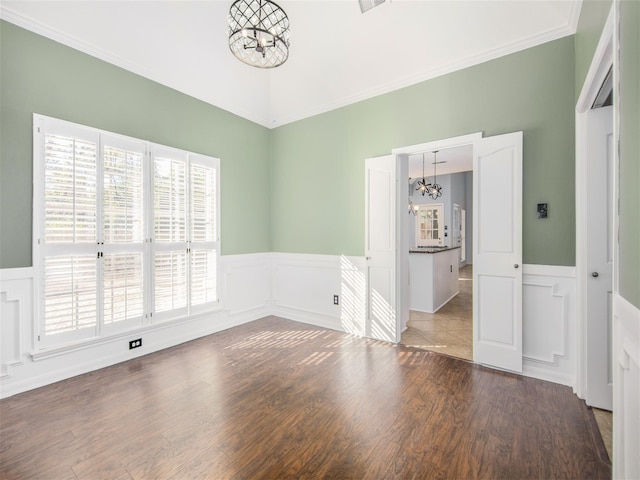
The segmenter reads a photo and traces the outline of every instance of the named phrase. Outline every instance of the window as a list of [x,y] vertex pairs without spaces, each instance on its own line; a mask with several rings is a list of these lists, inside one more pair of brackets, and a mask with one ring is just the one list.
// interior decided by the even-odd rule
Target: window
[[439,246],[443,245],[443,204],[427,204],[425,205],[419,205],[416,217],[416,246]]
[[38,345],[42,348],[99,337],[171,319],[182,318],[217,307],[219,188],[219,160],[34,114],[34,264],[39,271]]

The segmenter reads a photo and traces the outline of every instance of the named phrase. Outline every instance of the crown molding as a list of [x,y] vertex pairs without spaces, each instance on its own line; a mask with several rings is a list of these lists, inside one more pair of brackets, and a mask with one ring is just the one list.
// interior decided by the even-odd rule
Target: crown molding
[[1,19],[32,32],[91,56],[175,90],[233,114],[268,128],[273,126],[269,120],[245,109],[229,103],[217,101],[215,105],[209,100],[183,92],[178,88],[165,81],[162,76],[150,70],[144,68],[123,58],[59,30],[43,24],[9,9],[0,3],[0,19]]
[[[287,113],[280,118],[267,118],[233,104],[218,100],[214,103],[207,99],[189,94],[185,94],[267,128],[271,129],[311,117],[432,79],[555,40],[571,35],[575,33],[583,1],[573,2],[569,21],[566,25],[552,29],[516,42],[510,43],[435,69],[430,69],[390,82],[317,106]],[[163,80],[161,75],[63,32],[45,25],[25,16],[12,11],[0,3],[0,18],[18,26],[62,44],[173,89],[180,91],[177,87]]]
[[436,69],[429,69],[407,77],[375,87],[321,106],[295,112],[280,119],[274,119],[268,127],[275,128],[327,112],[365,100],[388,93],[448,74],[536,46],[574,34],[576,29],[567,24],[519,41],[510,43],[457,61]]
[[568,26],[573,35],[577,30],[578,25],[582,7],[583,3],[583,0],[577,0],[572,2],[571,9],[569,17]]

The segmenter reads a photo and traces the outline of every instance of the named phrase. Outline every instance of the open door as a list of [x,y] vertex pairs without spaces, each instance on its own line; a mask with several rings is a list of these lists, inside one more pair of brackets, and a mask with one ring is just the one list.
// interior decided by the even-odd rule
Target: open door
[[473,349],[475,362],[502,369],[522,373],[522,137],[522,131],[503,135],[479,139],[474,147],[473,208],[474,227],[473,252]]
[[612,304],[613,290],[613,229],[614,199],[613,184],[614,180],[613,107],[609,106],[590,110],[587,115],[588,140],[586,170],[588,192],[598,192],[588,196],[586,200],[587,252],[587,307],[586,311],[587,363],[586,404],[598,408],[612,410],[613,402]]
[[399,341],[397,324],[396,303],[396,175],[395,156],[389,155],[365,160],[365,248],[367,279],[367,312],[364,336],[384,341],[395,343]]

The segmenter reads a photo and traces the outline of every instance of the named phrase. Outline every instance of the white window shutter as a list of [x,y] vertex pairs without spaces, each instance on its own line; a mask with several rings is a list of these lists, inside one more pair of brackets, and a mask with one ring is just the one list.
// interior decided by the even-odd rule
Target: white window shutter
[[210,311],[217,300],[219,253],[219,160],[39,115],[34,115],[34,263],[38,269],[39,302],[36,338],[38,350],[95,337],[107,337],[122,331],[143,327],[146,323],[187,317],[193,313]]
[[44,213],[45,219],[45,242],[70,244],[79,243],[94,243],[96,239],[96,203],[97,195],[96,178],[97,144],[68,136],[48,134],[45,137],[44,167],[45,173]]

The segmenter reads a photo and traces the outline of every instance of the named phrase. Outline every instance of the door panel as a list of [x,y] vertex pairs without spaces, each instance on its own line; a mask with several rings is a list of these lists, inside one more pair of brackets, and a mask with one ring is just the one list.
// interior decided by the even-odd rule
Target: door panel
[[395,211],[396,185],[395,179],[396,173],[395,157],[390,155],[366,160],[365,209],[365,252],[367,263],[367,316],[363,334],[368,337],[389,342],[397,342],[396,310],[395,265],[396,219]]
[[522,131],[479,140],[474,149],[474,228],[474,274],[473,287],[474,361],[480,363],[515,372],[522,372],[522,144]]
[[590,193],[587,198],[587,292],[587,389],[586,401],[588,405],[603,409],[612,410],[612,295],[613,285],[612,273],[613,251],[613,180],[613,107],[604,107],[588,111],[587,180],[587,189]]

